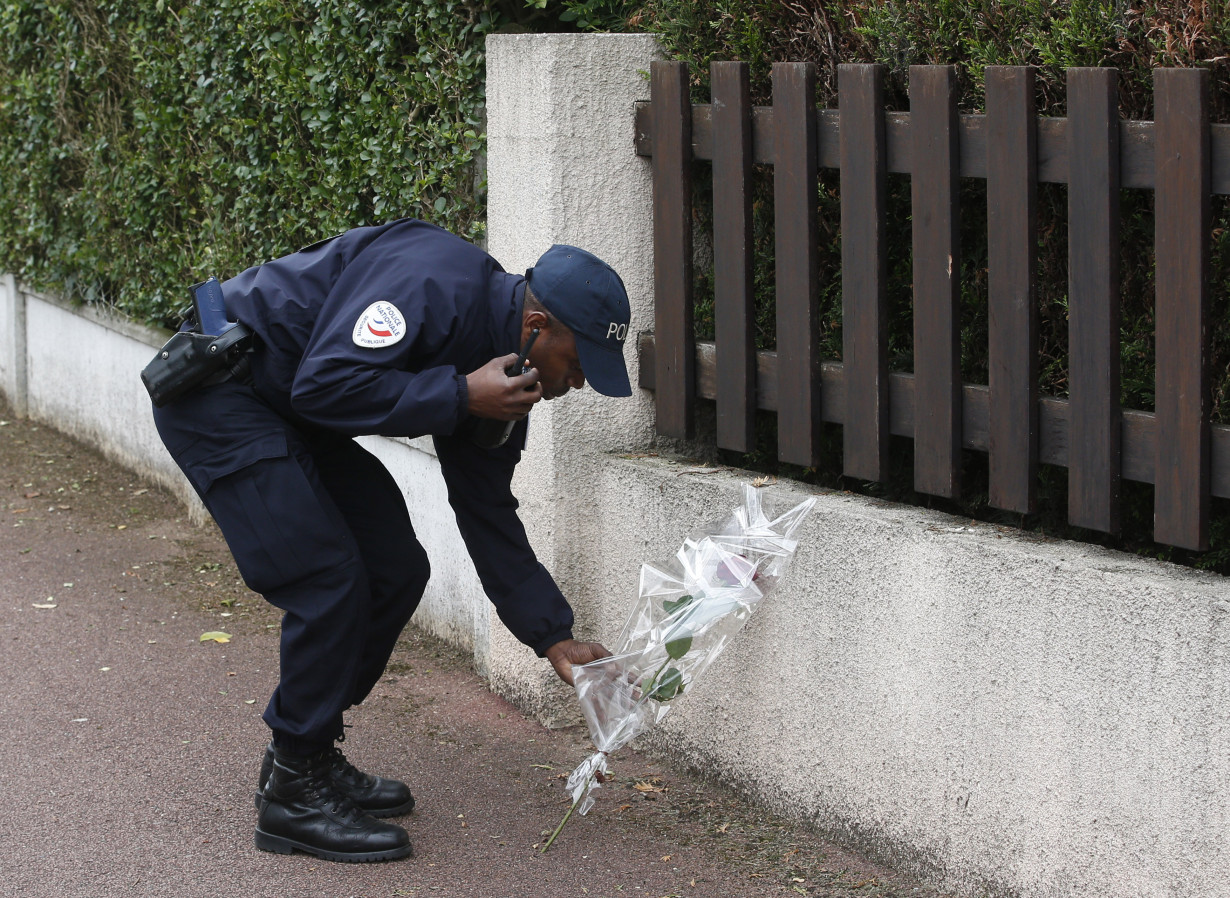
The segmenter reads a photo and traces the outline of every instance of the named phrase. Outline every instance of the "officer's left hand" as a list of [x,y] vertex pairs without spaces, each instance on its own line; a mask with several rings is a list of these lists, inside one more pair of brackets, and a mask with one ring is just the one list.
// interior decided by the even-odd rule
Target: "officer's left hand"
[[478,369],[466,375],[468,395],[468,412],[479,417],[505,421],[517,421],[526,417],[536,402],[543,398],[538,371],[532,368],[519,375],[509,377],[504,370],[517,361],[516,353],[493,359]]
[[567,639],[556,643],[546,650],[546,655],[560,679],[570,686],[574,685],[572,666],[586,664],[604,657],[609,657],[611,653],[601,644],[593,642],[579,642],[574,639]]

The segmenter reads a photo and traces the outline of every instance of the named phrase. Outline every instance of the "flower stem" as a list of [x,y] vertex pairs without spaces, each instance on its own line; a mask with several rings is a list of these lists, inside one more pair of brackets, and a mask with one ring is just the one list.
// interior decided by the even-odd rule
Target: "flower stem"
[[662,665],[651,677],[648,683],[642,691],[642,695],[633,708],[639,708],[647,699],[651,697],[656,686],[657,679],[667,667],[672,659],[668,656],[666,660]]
[[[563,829],[580,802],[588,793],[599,771],[595,769],[586,782],[584,789],[568,810],[559,824],[541,848],[539,853],[544,853],[549,849]],[[668,666],[672,660],[669,656],[666,660],[651,677],[634,707],[638,708],[651,698],[658,678]]]
[[562,820],[543,846],[540,853],[544,853],[549,849],[568,821],[580,802],[588,792],[597,774],[597,769],[586,782],[584,790],[568,810]]

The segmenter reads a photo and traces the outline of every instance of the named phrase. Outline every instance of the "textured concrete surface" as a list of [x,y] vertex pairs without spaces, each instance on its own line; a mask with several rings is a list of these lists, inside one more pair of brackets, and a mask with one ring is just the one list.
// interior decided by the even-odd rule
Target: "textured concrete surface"
[[[801,536],[802,548],[787,579],[650,742],[739,786],[785,813],[799,813],[851,843],[893,854],[964,894],[1141,896],[1230,895],[1230,788],[1226,760],[1230,755],[1230,598],[1225,579],[1084,545],[1029,537],[1013,530],[839,494],[824,494]],[[739,475],[727,469],[704,472],[669,459],[613,458],[586,502],[604,510],[578,538],[605,550],[590,557],[592,583],[609,583],[630,576],[630,559],[683,537],[692,522],[736,503]],[[783,510],[808,492],[786,482],[768,488],[767,502]],[[607,627],[624,618],[627,601],[620,599],[597,614]]]
[[[49,428],[17,420],[0,404],[0,713],[6,731],[0,741],[0,830],[5,836],[0,894],[17,898],[198,898],[303,898],[307,896],[498,898],[658,896],[814,896],[818,898],[939,898],[936,892],[815,837],[667,764],[628,750],[615,756],[616,779],[597,792],[594,811],[574,819],[545,857],[536,848],[567,809],[561,778],[589,752],[576,730],[548,731],[487,689],[462,653],[411,628],[370,700],[350,714],[349,756],[362,766],[408,779],[420,803],[413,814],[399,819],[412,836],[416,857],[386,864],[352,865],[259,852],[252,846],[254,782],[268,731],[259,716],[276,676],[276,614],[242,586],[215,529],[192,526],[175,498]],[[230,633],[227,644],[199,641],[208,630]]]
[[26,328],[24,296],[18,290],[16,280],[12,274],[1,274],[0,279],[0,394],[7,396],[12,407],[20,414],[26,413],[27,381],[26,363],[28,354],[25,347]]
[[[177,494],[200,520],[206,515],[194,493],[163,448],[149,413],[149,397],[138,375],[171,333],[146,327],[93,307],[76,306],[60,298],[22,292],[19,302],[24,308],[24,334],[0,339],[0,346],[25,347],[25,404],[31,417],[56,422],[60,428],[99,447],[110,457],[154,480]],[[5,394],[11,404],[18,405],[12,392]],[[13,361],[14,371],[21,367]]]

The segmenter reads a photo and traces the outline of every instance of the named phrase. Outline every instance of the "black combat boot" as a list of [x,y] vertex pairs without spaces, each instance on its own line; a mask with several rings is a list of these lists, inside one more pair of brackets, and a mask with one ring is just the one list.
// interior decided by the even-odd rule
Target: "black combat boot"
[[307,757],[296,757],[276,752],[270,775],[263,791],[255,836],[256,848],[288,855],[298,850],[329,860],[349,862],[385,861],[408,856],[413,852],[407,832],[397,825],[379,821],[365,813],[334,784],[332,750]]
[[[415,800],[406,784],[398,780],[388,779],[363,773],[347,760],[340,748],[334,747],[324,753],[329,761],[330,771],[334,784],[362,810],[374,818],[386,818],[410,813],[415,805]],[[271,742],[266,750],[261,767],[258,788],[255,798],[255,805],[259,811],[263,791],[274,763],[274,750]]]

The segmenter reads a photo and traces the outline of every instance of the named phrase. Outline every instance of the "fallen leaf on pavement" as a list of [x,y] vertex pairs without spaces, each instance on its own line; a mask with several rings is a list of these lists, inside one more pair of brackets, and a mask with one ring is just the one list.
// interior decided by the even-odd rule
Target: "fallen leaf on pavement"
[[231,634],[219,631],[211,631],[202,634],[199,639],[200,642],[213,641],[220,643],[228,643],[231,638]]
[[39,609],[53,609],[57,607],[57,604],[45,603],[32,603],[32,607]]

